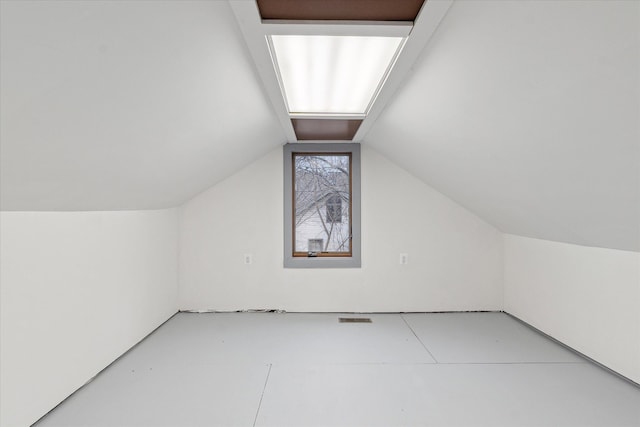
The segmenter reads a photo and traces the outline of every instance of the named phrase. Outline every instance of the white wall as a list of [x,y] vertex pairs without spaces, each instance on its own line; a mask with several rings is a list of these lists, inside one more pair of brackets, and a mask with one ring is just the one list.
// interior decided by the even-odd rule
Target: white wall
[[177,311],[177,209],[157,211],[99,212],[2,212],[0,217],[1,349],[1,425],[8,427],[30,425]]
[[[282,149],[278,148],[256,162],[186,203],[180,210],[180,308],[227,310],[262,308],[274,308],[292,311],[428,311],[451,310],[501,310],[503,294],[502,237],[500,232],[367,147],[362,146],[362,269],[283,269],[283,173]],[[409,254],[409,265],[399,265],[399,255],[403,252]],[[243,265],[244,253],[253,254],[253,265]]]
[[509,235],[505,235],[505,310],[586,355],[640,384],[640,253],[580,246]]

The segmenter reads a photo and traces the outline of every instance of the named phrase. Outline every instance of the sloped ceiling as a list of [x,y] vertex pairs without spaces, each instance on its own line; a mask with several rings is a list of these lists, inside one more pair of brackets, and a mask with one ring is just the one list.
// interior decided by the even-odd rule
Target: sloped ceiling
[[3,1],[1,5],[1,111],[1,201],[3,210],[103,210],[163,208],[178,205],[284,142],[284,135],[264,94],[228,3],[221,1]]
[[577,244],[640,251],[640,44],[640,1],[500,1],[458,1],[454,3],[402,88],[398,91],[365,138],[366,143],[396,162],[418,177],[507,233]]
[[[363,141],[445,194],[507,233],[594,246],[640,251],[640,68],[640,1],[456,1],[405,82]],[[284,142],[285,135],[265,94],[229,5],[222,1],[1,1],[0,138],[2,210],[103,210],[160,208],[178,205]]]

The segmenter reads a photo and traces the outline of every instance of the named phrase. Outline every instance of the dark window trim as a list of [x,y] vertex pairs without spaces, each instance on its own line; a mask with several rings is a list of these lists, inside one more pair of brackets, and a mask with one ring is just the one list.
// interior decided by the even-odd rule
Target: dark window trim
[[[356,143],[290,143],[283,146],[284,180],[284,268],[361,268],[361,245],[360,240],[361,236],[360,217],[361,213],[360,194],[360,144]],[[351,254],[345,253],[322,253],[315,257],[310,257],[305,254],[293,252],[294,244],[293,220],[294,216],[293,196],[294,192],[293,179],[293,154],[349,154],[351,158],[351,201],[350,205],[351,213]]]

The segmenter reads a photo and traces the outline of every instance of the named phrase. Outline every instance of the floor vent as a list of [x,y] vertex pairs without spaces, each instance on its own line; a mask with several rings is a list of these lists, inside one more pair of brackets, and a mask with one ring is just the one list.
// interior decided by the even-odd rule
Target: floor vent
[[340,317],[339,319],[339,323],[372,323],[372,320],[369,318],[350,318]]

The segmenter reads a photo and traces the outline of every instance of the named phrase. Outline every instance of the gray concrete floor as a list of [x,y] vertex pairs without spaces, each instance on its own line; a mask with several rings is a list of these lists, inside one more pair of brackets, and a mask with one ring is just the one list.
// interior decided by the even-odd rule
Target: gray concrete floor
[[[279,426],[606,426],[640,426],[640,389],[559,345],[503,313],[389,314],[364,315],[251,313],[205,314],[180,313],[38,422],[36,426]],[[371,317],[372,323],[338,323],[338,317]]]

